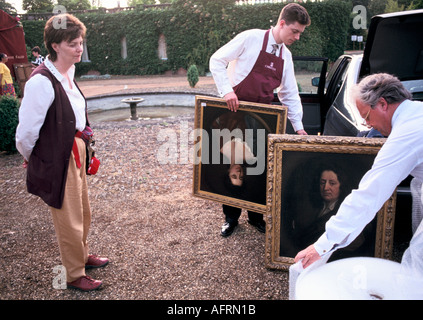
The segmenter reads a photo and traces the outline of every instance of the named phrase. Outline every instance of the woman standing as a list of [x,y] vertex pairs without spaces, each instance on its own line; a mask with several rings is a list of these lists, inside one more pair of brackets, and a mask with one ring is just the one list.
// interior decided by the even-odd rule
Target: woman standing
[[[79,134],[88,128],[86,102],[74,79],[75,68],[74,64],[80,61],[83,49],[82,45],[86,30],[85,26],[74,16],[67,14],[60,14],[49,19],[44,30],[44,41],[49,54],[44,63],[35,69],[25,87],[25,92],[20,109],[16,140],[17,148],[24,158],[27,165],[27,191],[40,197],[50,206],[63,265],[66,269],[68,287],[80,289],[86,291],[98,289],[103,282],[88,277],[85,273],[85,268],[102,267],[109,263],[107,259],[88,254],[87,237],[91,220],[91,214],[86,176],[86,143]],[[66,28],[58,28],[57,25],[66,25]]]
[[7,66],[6,64],[8,60],[8,56],[4,53],[0,53],[0,79],[1,91],[1,95],[7,95],[16,97],[15,88],[14,90],[13,80],[11,76],[10,70]]

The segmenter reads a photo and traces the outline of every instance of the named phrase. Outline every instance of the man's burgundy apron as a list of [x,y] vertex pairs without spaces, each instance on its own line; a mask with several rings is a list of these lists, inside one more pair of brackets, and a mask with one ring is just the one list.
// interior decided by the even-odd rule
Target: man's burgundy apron
[[263,42],[262,49],[253,68],[246,78],[233,88],[239,100],[258,103],[271,104],[274,98],[274,90],[280,86],[283,72],[284,61],[281,57],[282,51],[282,46],[279,52],[279,56],[266,52],[270,29],[266,31]]

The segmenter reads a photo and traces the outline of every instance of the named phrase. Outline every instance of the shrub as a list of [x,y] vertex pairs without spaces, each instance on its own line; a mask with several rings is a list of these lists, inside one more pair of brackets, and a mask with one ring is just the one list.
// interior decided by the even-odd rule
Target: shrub
[[[141,75],[158,74],[168,71],[175,71],[181,68],[186,69],[191,65],[196,65],[201,75],[208,71],[210,57],[214,52],[243,30],[255,28],[268,29],[275,24],[284,3],[266,3],[251,5],[236,5],[234,0],[174,0],[171,6],[162,9],[138,7],[133,10],[111,13],[100,10],[96,12],[78,12],[74,13],[87,26],[87,46],[90,63],[80,63],[75,66],[78,75],[94,70],[104,74]],[[351,22],[352,2],[343,0],[328,0],[326,1],[303,2],[310,15],[312,23],[307,27],[300,40],[289,48],[294,56],[324,56],[333,61],[343,53],[346,45],[349,26]],[[45,21],[37,20],[22,20],[27,46],[42,45]],[[166,43],[166,60],[162,60],[158,54],[159,43]],[[126,58],[122,57],[122,44],[126,40]]]
[[15,136],[16,130],[18,124],[19,102],[16,98],[8,96],[4,96],[0,98],[0,150],[10,152],[16,152],[15,140]]
[[196,66],[197,65],[191,65],[188,70],[187,73],[188,82],[193,89],[199,80],[199,72]]

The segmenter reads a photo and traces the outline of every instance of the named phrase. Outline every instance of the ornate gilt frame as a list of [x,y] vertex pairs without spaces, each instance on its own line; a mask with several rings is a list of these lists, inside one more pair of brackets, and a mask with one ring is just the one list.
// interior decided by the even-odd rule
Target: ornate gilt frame
[[[327,153],[333,154],[346,155],[351,158],[355,155],[370,155],[375,157],[386,139],[350,137],[316,136],[285,135],[268,135],[267,203],[266,218],[265,263],[267,268],[272,269],[288,270],[290,266],[294,261],[294,257],[281,255],[281,238],[286,236],[281,234],[281,214],[284,203],[283,194],[282,181],[288,178],[290,172],[283,172],[284,155],[287,156],[289,151],[302,153],[306,156],[310,154],[323,156]],[[376,228],[374,241],[374,256],[388,259],[392,259],[392,253],[396,197],[396,191],[377,214],[375,222]]]
[[[199,164],[194,161],[193,172],[193,195],[200,198],[210,200],[235,207],[241,208],[264,214],[266,211],[266,201],[264,196],[262,204],[216,193],[205,188],[202,175],[207,173],[206,170],[212,170],[211,166],[202,165],[201,161],[202,151],[203,135],[206,131],[207,124],[204,123],[206,114],[210,115],[211,111],[222,112],[229,112],[225,99],[205,96],[196,96],[195,103],[195,111],[194,128],[198,133],[194,139],[194,158],[200,158]],[[268,132],[281,134],[285,133],[287,117],[287,108],[279,105],[271,105],[241,101],[238,112],[247,112],[252,114],[257,117],[265,119],[271,119],[269,126],[274,128]],[[263,173],[263,189],[265,189],[266,179],[266,172]],[[264,168],[267,169],[267,161],[265,160]],[[267,190],[263,190],[264,195]],[[264,148],[268,148],[265,144]]]

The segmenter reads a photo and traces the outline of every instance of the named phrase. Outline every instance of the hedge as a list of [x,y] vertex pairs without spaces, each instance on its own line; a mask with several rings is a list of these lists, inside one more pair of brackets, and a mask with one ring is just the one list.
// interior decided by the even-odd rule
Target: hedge
[[[276,24],[283,3],[250,5],[235,5],[233,0],[178,0],[165,9],[139,7],[134,10],[115,13],[73,13],[87,26],[87,45],[90,62],[80,63],[76,66],[78,74],[83,74],[92,69],[104,74],[141,75],[162,73],[169,70],[175,71],[181,68],[187,69],[191,65],[196,65],[201,74],[207,71],[209,58],[216,50],[240,32],[252,28],[267,29]],[[323,2],[307,2],[302,4],[309,12],[312,23],[306,30],[299,41],[290,47],[293,55],[324,56],[333,61],[343,53],[346,44],[352,6],[351,1],[328,0]],[[42,31],[45,21],[22,20],[28,47],[42,43]],[[161,60],[158,56],[158,40],[161,33],[165,36],[167,48],[167,60]],[[121,57],[121,41],[125,36],[127,43],[127,59]]]
[[0,96],[0,151],[16,152],[15,139],[15,135],[16,129],[18,125],[18,121],[19,105],[20,105],[19,100],[14,97],[8,96]]

